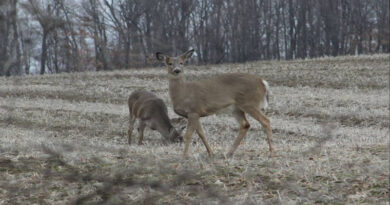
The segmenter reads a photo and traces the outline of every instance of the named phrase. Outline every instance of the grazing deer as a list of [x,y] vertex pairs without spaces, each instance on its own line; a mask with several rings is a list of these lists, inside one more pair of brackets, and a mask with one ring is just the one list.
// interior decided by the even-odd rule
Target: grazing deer
[[148,127],[153,130],[157,130],[164,137],[165,141],[176,142],[181,142],[183,138],[172,125],[170,120],[168,116],[167,108],[165,104],[162,99],[158,98],[157,96],[150,92],[142,90],[138,90],[133,92],[128,99],[128,103],[130,115],[130,120],[128,132],[128,143],[131,144],[131,138],[134,127],[135,122],[137,118],[139,119],[138,134],[138,144],[142,145],[143,135],[145,127]]
[[168,69],[169,83],[169,92],[175,113],[188,119],[187,129],[185,135],[185,142],[184,157],[188,157],[189,145],[194,131],[196,131],[205,146],[210,157],[212,152],[206,140],[205,134],[199,121],[199,117],[204,117],[213,114],[223,108],[233,105],[234,109],[233,113],[240,126],[239,134],[226,156],[231,157],[246,134],[250,126],[245,116],[245,112],[259,121],[265,130],[269,147],[270,155],[273,155],[272,140],[272,132],[269,119],[263,114],[260,108],[265,108],[267,105],[267,99],[269,86],[267,82],[255,75],[240,73],[228,73],[206,79],[190,82],[184,81],[183,66],[186,60],[192,56],[194,50],[192,49],[177,57],[170,57],[159,52],[156,53],[157,59],[164,62]]

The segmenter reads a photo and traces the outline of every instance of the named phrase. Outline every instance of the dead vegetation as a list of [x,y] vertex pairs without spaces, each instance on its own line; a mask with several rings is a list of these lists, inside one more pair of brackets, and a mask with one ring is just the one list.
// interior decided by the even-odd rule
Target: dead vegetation
[[[144,146],[127,145],[128,112],[125,99],[133,90],[143,87],[154,92],[167,103],[170,117],[178,118],[172,111],[168,95],[164,68],[142,70],[64,74],[59,75],[0,78],[0,203],[5,204],[168,204],[329,204],[389,204],[389,69],[389,55],[375,55],[373,56],[326,58],[302,61],[262,62],[196,67],[190,67],[185,71],[191,80],[225,72],[251,72],[264,76],[271,85],[272,97],[267,113],[273,125],[274,144],[278,157],[267,158],[268,147],[261,126],[250,120],[252,125],[243,143],[237,150],[233,159],[226,159],[225,155],[237,134],[238,126],[227,111],[201,119],[210,145],[216,156],[210,160],[201,142],[195,136],[189,160],[182,160],[183,144],[161,145],[160,134],[146,129]],[[186,123],[182,120],[175,119],[175,126],[179,127]]]

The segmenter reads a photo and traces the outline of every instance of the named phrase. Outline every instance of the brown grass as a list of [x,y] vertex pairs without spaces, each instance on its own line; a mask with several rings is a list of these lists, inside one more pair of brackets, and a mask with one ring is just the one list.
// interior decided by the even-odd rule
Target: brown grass
[[[265,135],[260,125],[252,119],[248,135],[238,149],[233,159],[226,159],[225,155],[237,134],[238,126],[228,110],[201,119],[209,142],[215,154],[214,158],[209,159],[200,140],[195,135],[189,160],[182,160],[183,144],[162,145],[160,134],[146,129],[143,146],[127,145],[128,112],[125,99],[134,89],[145,88],[162,97],[167,104],[171,118],[177,118],[172,109],[167,91],[168,84],[164,68],[139,70],[0,78],[0,204],[9,204],[218,204],[389,204],[389,125],[389,55],[374,55],[372,56],[324,58],[310,60],[253,62],[244,64],[234,64],[203,66],[189,66],[185,71],[188,78],[194,80],[228,72],[249,72],[263,76],[270,84],[272,93],[270,107],[266,112],[272,123],[277,157],[268,158]],[[179,128],[185,125],[185,121],[177,119],[174,125]]]

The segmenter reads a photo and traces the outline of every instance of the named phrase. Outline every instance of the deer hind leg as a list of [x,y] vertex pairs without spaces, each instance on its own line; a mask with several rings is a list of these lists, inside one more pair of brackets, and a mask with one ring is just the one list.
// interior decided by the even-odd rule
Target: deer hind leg
[[130,114],[130,119],[128,131],[128,142],[129,146],[131,143],[132,131],[133,133],[134,125],[136,120],[135,116],[134,116]]
[[271,130],[270,120],[257,108],[256,108],[250,107],[252,108],[245,109],[245,111],[258,121],[259,121],[265,130],[267,137],[267,141],[269,146],[270,156],[272,156],[274,155],[273,150],[274,152],[272,145],[272,128]]
[[239,124],[240,124],[240,128],[239,133],[233,144],[230,149],[227,155],[228,158],[232,157],[235,151],[240,144],[242,140],[246,135],[246,134],[250,127],[250,125],[245,116],[245,113],[241,110],[237,108],[235,108],[234,113],[233,111],[234,116]]
[[141,121],[140,122],[138,129],[138,145],[142,145],[142,143],[144,135],[144,131],[146,126],[145,122]]
[[212,156],[212,152],[210,147],[207,142],[206,139],[202,126],[199,121],[199,120],[198,118],[196,133],[197,131],[198,136],[200,137],[202,141],[205,146],[209,156],[210,157]]

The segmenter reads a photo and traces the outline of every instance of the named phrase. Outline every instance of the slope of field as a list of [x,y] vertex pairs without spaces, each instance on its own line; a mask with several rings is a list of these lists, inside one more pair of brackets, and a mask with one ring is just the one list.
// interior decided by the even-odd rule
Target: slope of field
[[[172,110],[168,93],[168,82],[165,67],[137,70],[0,78],[0,204],[66,204],[70,203],[145,204],[322,204],[389,204],[389,61],[390,55],[368,56],[327,58],[293,61],[273,61],[205,66],[187,66],[185,73],[189,80],[211,77],[220,73],[239,72],[258,74],[268,81],[271,87],[270,106],[266,112],[271,120],[276,157],[269,158],[265,134],[260,124],[250,117],[251,128],[232,159],[226,159],[225,154],[237,135],[239,126],[227,109],[215,115],[201,119],[210,145],[214,153],[214,158],[208,158],[204,146],[194,134],[188,161],[182,158],[183,144],[162,145],[160,134],[146,129],[143,146],[127,144],[128,109],[126,103],[128,95],[134,90],[142,88],[153,91],[167,102],[170,118],[179,118]],[[175,126],[179,128],[185,125],[186,120],[176,120]]]

